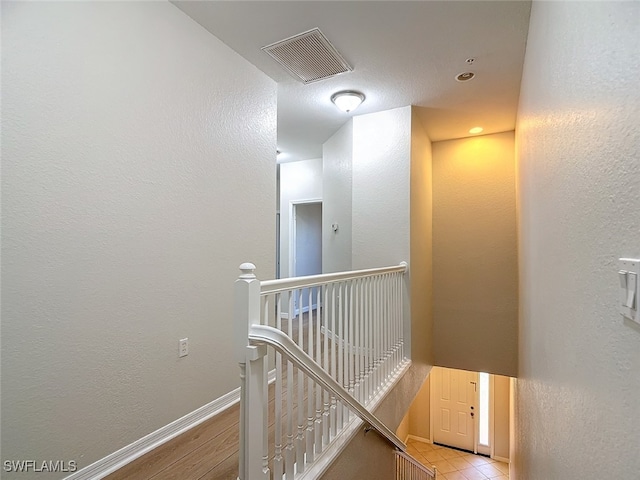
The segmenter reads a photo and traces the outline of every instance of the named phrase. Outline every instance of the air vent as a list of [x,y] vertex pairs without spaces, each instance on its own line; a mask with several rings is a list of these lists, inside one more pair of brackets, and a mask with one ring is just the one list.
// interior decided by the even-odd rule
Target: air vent
[[279,63],[295,78],[307,84],[326,79],[344,73],[352,71],[353,70],[318,28],[316,28],[264,47],[262,49]]

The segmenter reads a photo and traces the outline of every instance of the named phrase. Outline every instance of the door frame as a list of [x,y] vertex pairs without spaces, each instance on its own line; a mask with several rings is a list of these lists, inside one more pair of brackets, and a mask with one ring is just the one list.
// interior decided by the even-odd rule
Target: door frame
[[[490,456],[490,458],[494,458],[495,442],[495,397],[494,393],[495,389],[495,377],[493,374],[489,374],[489,403],[488,407],[489,411],[488,433],[489,441],[489,446],[480,445],[479,438],[480,422],[477,421],[475,425],[476,432],[475,433],[475,453],[477,453]],[[478,418],[479,420],[480,390],[478,387],[476,397],[477,395],[476,402],[478,406]],[[480,377],[480,373],[487,373],[485,372],[478,372],[478,380]]]
[[290,201],[289,208],[289,277],[295,277],[296,267],[296,219],[296,206],[303,204],[318,204],[323,205],[323,202],[321,198],[310,198],[312,199],[294,200]]
[[[481,448],[479,450],[479,420],[474,421],[474,454],[490,455],[490,459],[494,457],[495,443],[495,412],[494,389],[494,375],[489,373],[489,434],[490,452],[488,453]],[[429,378],[429,401],[430,405],[429,414],[429,441],[434,444],[434,425],[435,423],[434,406],[436,402],[435,390],[432,374],[434,371],[432,368]],[[476,394],[475,403],[478,407],[477,411],[479,416],[479,388],[476,388]],[[480,372],[474,372],[478,374],[478,380]],[[438,367],[441,368],[449,368],[447,367]]]
[[[436,394],[435,396],[436,389],[431,381],[432,375],[434,372],[433,368],[439,368],[451,370],[464,370],[462,369],[456,369],[445,367],[434,366],[431,371],[430,376],[429,395],[430,399],[429,418],[430,430],[429,434],[431,443],[435,443],[434,432],[435,417],[434,413],[436,401]],[[479,423],[476,418],[477,413],[473,418],[473,453],[478,453],[477,449],[478,445],[478,427]],[[476,407],[479,403],[479,391],[478,387],[479,379],[479,372],[473,372],[469,370],[468,372],[471,372],[477,374],[478,381],[476,385],[474,400]]]

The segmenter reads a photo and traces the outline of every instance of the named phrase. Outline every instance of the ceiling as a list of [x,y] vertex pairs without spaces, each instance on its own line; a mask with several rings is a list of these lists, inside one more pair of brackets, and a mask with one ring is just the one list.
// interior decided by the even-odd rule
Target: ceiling
[[[485,134],[514,130],[529,19],[530,5],[529,1],[271,1],[173,1],[175,5],[214,35],[278,83],[278,147],[284,160],[298,160],[321,157],[323,143],[352,116],[410,105],[416,105],[422,122],[432,141],[466,137],[470,128],[482,125]],[[260,48],[316,27],[319,28],[353,68],[352,72],[305,86],[286,72]],[[330,102],[330,95],[342,89],[358,90],[366,94],[366,101],[354,112],[347,114],[340,111]],[[476,78],[464,83],[455,81],[456,74],[473,71]],[[471,66],[465,62],[468,58],[476,59]]]

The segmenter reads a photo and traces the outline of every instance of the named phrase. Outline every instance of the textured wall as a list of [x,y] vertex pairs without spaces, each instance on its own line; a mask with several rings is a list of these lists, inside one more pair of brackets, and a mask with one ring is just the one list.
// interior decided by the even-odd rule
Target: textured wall
[[[353,121],[349,119],[323,146],[323,272],[327,273],[351,270],[352,266],[352,184],[353,140]],[[338,231],[334,233],[331,227],[336,222],[339,226]]]
[[410,201],[410,244],[411,270],[411,322],[412,326],[411,339],[412,361],[426,365],[433,365],[433,332],[432,265],[432,145],[425,131],[416,109],[412,106],[411,131]]
[[357,269],[393,265],[409,260],[411,137],[411,106],[355,117],[353,121],[353,193],[352,197],[353,227],[353,267]]
[[409,409],[409,434],[425,439],[431,440],[430,427],[430,391],[431,375],[424,382],[420,388]]
[[[101,2],[40,3],[2,3],[2,459],[76,460],[81,468],[234,389],[240,382],[231,350],[233,284],[241,261],[255,261],[263,278],[274,275],[275,201],[276,85],[168,2]],[[190,354],[178,359],[178,340],[189,336]]]
[[396,430],[396,434],[401,440],[405,441],[407,438],[409,434],[409,426],[410,418],[408,410],[405,415],[402,419]]
[[433,143],[433,333],[435,364],[439,366],[513,376],[517,375],[517,315],[518,297],[514,132],[504,133]]
[[494,398],[494,418],[493,422],[494,434],[494,455],[507,459],[510,459],[510,378],[504,376],[494,375],[494,388],[493,392]]
[[520,369],[517,383],[516,480],[606,478],[625,479],[638,478],[640,431],[640,327],[624,321],[618,313],[618,257],[640,257],[640,134],[638,129],[640,60],[640,2],[533,2],[517,127],[518,184],[520,212]]
[[323,163],[321,158],[280,164],[280,256],[281,278],[295,276],[290,274],[290,249],[291,229],[290,220],[292,203],[308,200],[322,200],[323,184]]

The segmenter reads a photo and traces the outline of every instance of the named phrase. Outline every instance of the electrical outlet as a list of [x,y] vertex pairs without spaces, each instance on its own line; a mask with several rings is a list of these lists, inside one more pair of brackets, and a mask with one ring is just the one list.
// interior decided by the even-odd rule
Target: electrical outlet
[[188,355],[188,338],[184,338],[179,340],[179,357],[183,357]]

